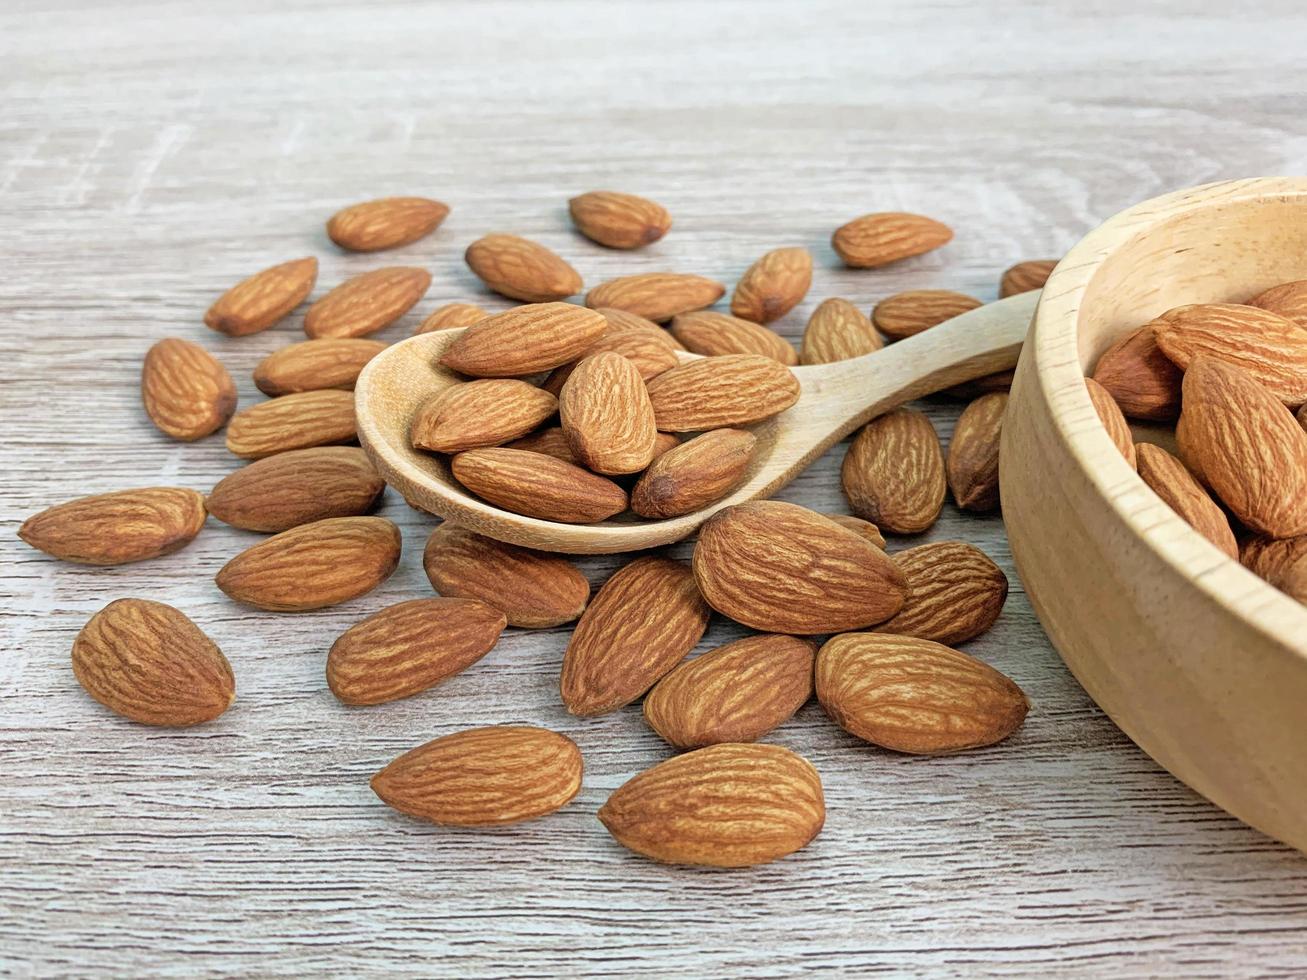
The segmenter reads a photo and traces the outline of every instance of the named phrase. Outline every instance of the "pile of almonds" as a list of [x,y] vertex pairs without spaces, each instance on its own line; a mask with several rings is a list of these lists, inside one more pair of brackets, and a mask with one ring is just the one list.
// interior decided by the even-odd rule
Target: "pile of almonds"
[[[437,595],[396,603],[355,624],[333,642],[325,664],[328,687],[346,705],[376,705],[422,692],[479,661],[509,626],[534,630],[576,622],[563,662],[559,694],[569,713],[584,717],[615,711],[642,699],[646,723],[680,754],[629,780],[598,812],[613,837],[636,852],[666,862],[746,867],[801,849],[825,822],[821,777],[808,762],[785,748],[757,743],[814,696],[848,733],[893,751],[933,755],[995,744],[1020,727],[1029,706],[1022,690],[998,671],[955,648],[993,625],[1007,597],[1007,577],[984,553],[960,541],[933,542],[888,555],[882,533],[917,535],[935,524],[949,488],[962,509],[996,510],[998,441],[1009,373],[975,383],[946,457],[926,415],[904,408],[870,422],[849,445],[841,476],[853,515],[823,515],[790,503],[759,500],[723,510],[702,526],[690,565],[652,554],[626,563],[595,593],[570,559],[501,543],[446,522],[432,531],[422,562]],[[812,282],[812,257],[801,247],[769,251],[740,278],[726,314],[708,310],[726,286],[698,275],[644,272],[591,287],[582,306],[563,302],[583,289],[583,278],[559,255],[517,235],[491,234],[469,245],[465,261],[490,290],[525,304],[493,316],[474,303],[449,303],[426,316],[417,332],[468,327],[442,355],[443,366],[473,379],[442,390],[421,407],[410,429],[414,446],[449,456],[460,483],[497,506],[558,521],[593,522],[628,509],[650,520],[686,514],[728,494],[745,475],[757,440],[747,427],[792,406],[799,388],[789,366],[858,357],[980,305],[972,296],[925,289],[883,299],[869,317],[845,299],[828,298],[813,311],[798,350],[767,325],[801,302]],[[197,343],[169,337],[146,354],[140,391],[147,414],[164,434],[189,442],[226,428],[227,449],[249,462],[204,494],[183,487],[128,490],[71,500],[29,518],[19,532],[30,545],[64,560],[110,566],[176,552],[199,534],[208,517],[271,536],[231,558],[215,582],[232,599],[276,613],[321,609],[365,594],[390,576],[402,556],[396,525],[371,515],[385,485],[357,445],[352,390],[361,368],[386,345],[366,338],[414,308],[432,281],[425,269],[393,266],[346,279],[308,307],[302,340],[263,359],[253,380],[270,399],[238,412],[228,371]],[[566,805],[581,789],[583,759],[570,738],[538,727],[500,726],[457,732],[413,749],[377,772],[371,787],[393,808],[441,824],[488,827],[541,816]],[[73,671],[88,694],[121,716],[149,725],[190,726],[219,717],[235,699],[235,677],[221,650],[181,611],[151,599],[122,598],[96,613],[73,642]],[[270,329],[311,295],[318,265],[311,256],[268,268],[228,290],[204,316],[208,327],[235,337]],[[388,198],[348,207],[328,221],[328,236],[345,251],[370,252],[415,242],[437,229],[450,209],[427,198]],[[872,268],[937,248],[953,236],[947,226],[916,214],[867,214],[837,229],[831,244],[849,267]],[[634,249],[661,239],[672,225],[666,209],[635,195],[593,191],[569,202],[576,229],[605,248]],[[759,632],[687,662],[715,611]],[[1002,296],[1041,286],[1053,262],[1023,262],[1003,275]],[[682,366],[678,349],[707,355]]]
[[[1307,604],[1307,279],[1274,286],[1240,303],[1192,304],[1171,309],[1127,334],[1102,354],[1086,384],[1101,420],[1131,466],[1160,498],[1213,545],[1292,598]],[[1175,424],[1174,441],[1179,456],[1152,442],[1134,443],[1126,418]]]

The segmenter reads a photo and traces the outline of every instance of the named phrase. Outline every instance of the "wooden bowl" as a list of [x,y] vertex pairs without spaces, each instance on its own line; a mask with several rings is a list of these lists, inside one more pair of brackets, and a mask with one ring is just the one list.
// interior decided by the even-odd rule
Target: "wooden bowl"
[[1168,308],[1188,303],[1241,302],[1274,284],[1307,277],[1307,178],[1264,178],[1218,183],[1154,199],[1125,211],[1091,233],[1063,258],[1045,288],[1016,371],[1001,447],[1002,506],[1014,557],[1031,602],[1056,648],[1088,693],[1136,743],[1180,779],[1238,818],[1301,850],[1307,850],[1307,608],[1261,581],[1196,533],[1147,488],[1108,439],[1082,380],[1112,341]]

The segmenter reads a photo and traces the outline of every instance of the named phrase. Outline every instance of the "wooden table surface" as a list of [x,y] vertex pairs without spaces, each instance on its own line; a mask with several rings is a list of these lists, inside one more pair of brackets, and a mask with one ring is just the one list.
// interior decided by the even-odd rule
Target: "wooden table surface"
[[[796,244],[812,248],[818,265],[810,297],[779,326],[794,338],[819,299],[838,294],[864,305],[904,288],[952,287],[993,299],[1000,270],[1017,259],[1055,255],[1116,210],[1163,191],[1225,177],[1304,170],[1302,5],[1284,0],[1249,10],[1211,2],[980,3],[360,3],[129,4],[18,0],[0,8],[0,345],[3,409],[0,694],[0,973],[24,974],[782,975],[822,971],[980,974],[1301,975],[1307,967],[1307,860],[1233,820],[1157,768],[1092,705],[1048,644],[1015,576],[1000,519],[964,516],[950,505],[928,540],[959,538],[981,545],[1012,577],[1012,594],[996,629],[967,648],[1017,679],[1034,702],[1025,728],[1000,747],[947,759],[906,758],[857,743],[810,705],[771,737],[810,758],[826,782],[828,825],[807,850],[766,868],[728,873],[658,867],[616,846],[594,814],[625,778],[669,755],[633,709],[586,721],[563,712],[555,685],[568,630],[509,631],[489,657],[438,689],[392,706],[347,711],[325,688],[324,652],[346,626],[396,600],[429,594],[419,555],[434,521],[390,494],[380,512],[404,527],[402,568],[369,597],[298,617],[261,613],[231,603],[211,581],[222,562],[258,538],[212,521],[190,548],[167,558],[109,570],[64,565],[20,545],[13,532],[25,515],[81,493],[160,483],[207,489],[236,465],[218,437],[183,446],[156,433],[139,407],[138,367],[149,344],[171,334],[206,344],[237,376],[243,405],[258,400],[249,372],[265,354],[300,337],[300,313],[264,335],[229,340],[204,329],[201,313],[232,282],[271,263],[312,252],[322,259],[317,295],[349,274],[398,262],[428,266],[436,280],[421,305],[380,337],[398,341],[437,303],[488,298],[461,262],[465,244],[490,229],[519,232],[559,250],[591,284],[620,273],[673,268],[733,280],[764,249]],[[529,721],[566,731],[586,754],[585,788],[574,803],[550,818],[493,833],[442,830],[390,812],[368,790],[369,775],[404,749],[464,726]],[[190,731],[149,730],[110,715],[79,690],[68,665],[71,640],[91,613],[122,595],[158,598],[184,609],[221,645],[236,669],[239,700],[220,720]],[[454,208],[434,237],[390,254],[346,256],[326,242],[322,221],[343,204],[391,193],[431,194]],[[934,254],[871,273],[841,269],[827,243],[832,228],[866,210],[918,210],[951,223],[957,239]],[[661,243],[634,255],[602,250],[575,235],[565,218],[568,195],[603,186],[646,193],[671,209],[676,227]],[[841,509],[838,447],[782,495],[817,509]],[[927,407],[946,438],[959,405],[938,399]],[[700,649],[741,634],[718,618]],[[583,562],[597,584],[616,560]]]

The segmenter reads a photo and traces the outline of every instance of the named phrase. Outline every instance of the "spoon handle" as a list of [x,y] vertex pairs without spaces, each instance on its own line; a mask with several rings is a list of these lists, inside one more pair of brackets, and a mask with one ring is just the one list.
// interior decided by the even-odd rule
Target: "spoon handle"
[[807,398],[820,407],[822,418],[811,421],[826,431],[823,441],[829,446],[877,416],[901,404],[980,377],[1014,367],[1041,292],[1031,291],[981,306],[881,350],[857,358],[814,367],[795,369]]

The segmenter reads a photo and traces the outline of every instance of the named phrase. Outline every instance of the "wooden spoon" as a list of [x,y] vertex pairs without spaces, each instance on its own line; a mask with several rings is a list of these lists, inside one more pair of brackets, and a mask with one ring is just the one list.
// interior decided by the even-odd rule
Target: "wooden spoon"
[[440,388],[466,380],[436,364],[440,354],[462,331],[451,329],[418,335],[390,347],[368,363],[355,386],[359,438],[384,479],[412,505],[499,540],[548,551],[581,554],[625,552],[651,548],[684,539],[715,511],[751,499],[768,497],[787,484],[823,452],[869,420],[905,402],[1013,366],[1040,295],[1036,290],[977,308],[912,337],[856,359],[793,369],[803,389],[799,401],[785,412],[752,428],[759,444],[748,480],[729,496],[701,510],[676,518],[650,522],[628,514],[594,525],[574,525],[541,520],[504,511],[471,495],[453,479],[447,461],[409,446],[409,426],[419,404]]

